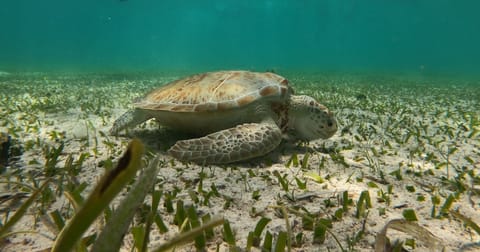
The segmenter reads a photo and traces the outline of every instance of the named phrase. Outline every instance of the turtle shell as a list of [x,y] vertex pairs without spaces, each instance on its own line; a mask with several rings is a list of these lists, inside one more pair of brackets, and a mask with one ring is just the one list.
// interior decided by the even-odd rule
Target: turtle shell
[[286,99],[292,92],[286,79],[278,75],[269,72],[263,73],[243,71],[221,71],[198,74],[174,81],[150,92],[145,96],[133,105],[140,109],[160,111],[183,112],[197,112],[224,111],[236,108],[240,108],[262,99],[268,99],[279,100]]

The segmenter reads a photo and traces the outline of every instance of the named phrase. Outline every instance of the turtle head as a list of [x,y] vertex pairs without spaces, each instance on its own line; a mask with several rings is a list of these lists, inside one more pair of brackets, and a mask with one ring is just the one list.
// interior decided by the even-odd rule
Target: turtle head
[[313,140],[321,138],[324,139],[331,138],[337,130],[337,123],[334,115],[328,108],[317,102],[313,97],[302,95],[297,96],[293,95],[291,97],[288,115],[289,120],[288,127],[294,138],[301,140]]

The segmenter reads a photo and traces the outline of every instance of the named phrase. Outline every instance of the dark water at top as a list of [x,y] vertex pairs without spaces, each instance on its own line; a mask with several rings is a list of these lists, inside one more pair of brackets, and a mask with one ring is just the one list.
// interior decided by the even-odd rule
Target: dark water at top
[[230,69],[235,68],[263,70],[268,69],[281,69],[328,71],[378,71],[475,74],[480,68],[480,0],[315,0],[144,0],[3,0],[0,9],[0,71],[149,71]]

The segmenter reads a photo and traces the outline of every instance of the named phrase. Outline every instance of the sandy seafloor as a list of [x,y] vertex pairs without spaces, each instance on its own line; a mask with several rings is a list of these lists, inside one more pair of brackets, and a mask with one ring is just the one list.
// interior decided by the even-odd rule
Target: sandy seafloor
[[[304,214],[308,211],[314,218],[331,218],[341,206],[338,201],[345,190],[352,201],[342,218],[334,220],[323,244],[313,242],[313,232],[302,226],[302,218],[291,210],[287,214],[293,234],[303,233],[303,242],[292,247],[292,251],[338,251],[342,249],[373,252],[376,234],[391,220],[403,218],[402,213],[407,209],[413,209],[418,219],[417,223],[438,238],[438,247],[432,247],[416,236],[389,229],[387,234],[391,241],[415,238],[416,248],[403,246],[410,251],[438,251],[444,245],[446,251],[479,251],[480,234],[447,211],[454,210],[480,225],[480,80],[403,75],[341,74],[281,73],[289,79],[297,94],[302,93],[312,95],[336,113],[339,125],[339,131],[331,139],[314,141],[307,145],[283,144],[267,156],[244,162],[221,166],[214,165],[203,167],[172,160],[165,152],[176,140],[189,137],[161,127],[153,120],[117,137],[109,136],[108,131],[114,120],[129,108],[133,99],[141,96],[149,90],[186,74],[50,74],[46,73],[2,74],[0,78],[0,132],[9,132],[16,155],[10,158],[9,166],[0,175],[1,196],[27,196],[31,193],[12,181],[34,186],[53,175],[50,193],[31,207],[12,231],[28,231],[9,235],[0,242],[0,251],[41,251],[51,247],[56,234],[47,224],[48,214],[58,209],[65,218],[71,216],[72,210],[60,189],[62,181],[58,177],[69,155],[76,161],[82,154],[87,156],[74,176],[78,183],[87,182],[88,186],[82,195],[86,197],[89,191],[104,171],[101,164],[109,160],[117,161],[131,138],[136,137],[144,142],[151,158],[158,154],[162,160],[156,188],[165,192],[178,191],[175,201],[182,200],[188,205],[194,204],[200,214],[220,215],[229,221],[236,234],[236,246],[245,249],[248,232],[253,231],[261,215],[273,219],[265,228],[275,236],[286,229],[285,219],[273,207],[281,205]],[[170,230],[162,235],[153,225],[149,247],[153,248],[175,236],[179,229],[173,222],[174,213],[168,213],[163,205],[163,197],[158,210]],[[213,183],[221,196],[212,196],[208,205],[193,202],[189,191],[197,194],[199,175],[203,171],[203,188],[208,191]],[[17,202],[6,200],[0,202],[0,218],[2,224],[14,213],[25,197],[17,197]],[[368,191],[373,205],[362,218],[355,218],[358,199],[362,191]],[[222,240],[221,228],[216,228],[215,237],[207,243],[208,250],[228,251],[228,244]],[[46,152],[64,145],[54,171],[46,169]],[[284,191],[275,174],[275,170],[289,181],[288,194]],[[129,252],[133,245],[132,234],[126,233],[122,249]],[[441,214],[441,210],[450,194],[454,197],[453,204]],[[102,229],[101,219],[87,233]],[[187,245],[175,251],[191,251],[196,249],[191,245]],[[307,183],[305,189],[301,189],[295,178]],[[311,174],[319,175],[325,181],[317,182]],[[362,230],[363,234],[356,242],[354,237]],[[300,163],[289,162],[296,155]],[[306,154],[309,163],[302,163]],[[145,203],[151,204],[148,195]],[[434,206],[432,198],[439,201]]]

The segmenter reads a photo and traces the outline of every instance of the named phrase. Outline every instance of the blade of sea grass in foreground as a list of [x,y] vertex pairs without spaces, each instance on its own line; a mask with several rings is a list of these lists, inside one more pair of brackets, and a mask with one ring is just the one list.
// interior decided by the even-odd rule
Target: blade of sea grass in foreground
[[126,151],[119,161],[117,167],[109,171],[103,176],[81,208],[61,231],[54,244],[52,251],[71,251],[83,234],[93,222],[103,211],[117,194],[122,190],[135,175],[142,165],[141,160],[144,150],[143,144],[138,140],[134,139],[130,143]]
[[429,231],[423,227],[419,226],[417,223],[400,219],[395,219],[388,222],[376,237],[375,248],[375,252],[381,252],[386,251],[387,244],[386,233],[389,228],[397,230],[408,234],[413,236],[420,240],[426,244],[429,251],[442,251],[443,246],[440,240]]
[[121,203],[100,234],[93,246],[92,251],[119,251],[120,247],[122,243],[122,239],[130,224],[138,207],[144,202],[144,198],[152,188],[156,179],[159,167],[159,161],[156,157],[142,173],[135,184]]

